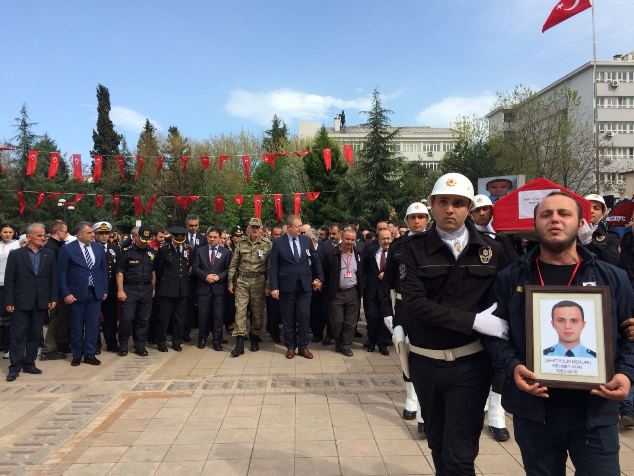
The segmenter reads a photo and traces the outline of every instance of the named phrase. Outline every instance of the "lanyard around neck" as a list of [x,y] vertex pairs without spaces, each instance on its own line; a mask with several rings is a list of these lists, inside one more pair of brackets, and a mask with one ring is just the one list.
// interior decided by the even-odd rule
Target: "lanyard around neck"
[[[569,280],[566,286],[570,286],[580,266],[582,260],[580,256],[578,262],[577,262],[575,267],[573,270]],[[545,286],[544,280],[539,266],[539,258],[536,258],[536,266],[540,283],[542,287]]]

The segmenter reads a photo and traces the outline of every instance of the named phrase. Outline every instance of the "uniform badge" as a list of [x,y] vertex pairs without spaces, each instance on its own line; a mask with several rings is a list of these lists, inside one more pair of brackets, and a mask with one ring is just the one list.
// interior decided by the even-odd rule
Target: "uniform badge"
[[306,249],[306,254],[309,258],[310,256],[310,250],[308,249]]
[[400,264],[399,267],[399,276],[402,281],[406,276],[406,268],[405,264]]
[[597,234],[596,236],[596,240],[600,242],[605,240],[606,236],[601,234]]
[[108,250],[113,257],[116,257],[116,252],[112,249],[110,249]]
[[154,259],[154,254],[152,252],[148,251],[147,253],[151,260],[153,261]]
[[260,249],[258,251],[257,249],[258,257],[262,258],[264,255],[264,251]]
[[487,264],[490,262],[492,255],[492,250],[490,246],[485,246],[487,247],[481,247],[479,253],[480,260],[482,264]]
[[450,187],[454,187],[457,183],[456,179],[450,178],[446,180],[446,185]]
[[188,254],[189,254],[187,249],[185,249],[184,248],[183,253],[184,258],[188,258]]

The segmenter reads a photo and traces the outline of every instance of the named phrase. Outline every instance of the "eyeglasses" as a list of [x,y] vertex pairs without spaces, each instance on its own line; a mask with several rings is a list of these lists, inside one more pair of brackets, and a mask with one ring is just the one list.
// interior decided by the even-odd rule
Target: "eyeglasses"
[[301,235],[305,235],[307,233],[305,231],[301,231],[300,233]]

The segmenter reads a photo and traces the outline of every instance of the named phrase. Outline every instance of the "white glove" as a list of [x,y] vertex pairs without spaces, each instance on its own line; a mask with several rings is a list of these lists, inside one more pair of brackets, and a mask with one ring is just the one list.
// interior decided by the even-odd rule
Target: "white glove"
[[403,327],[399,325],[394,328],[392,338],[395,348],[399,344],[397,343],[405,341],[405,335]]
[[385,325],[392,334],[394,333],[393,322],[393,317],[391,316],[386,316],[384,319],[384,321]]
[[581,222],[582,224],[578,232],[578,237],[583,245],[587,245],[591,243],[593,234],[593,228],[589,225],[585,219],[582,219]]
[[508,331],[509,333],[508,323],[504,320],[494,315],[493,313],[497,308],[497,301],[489,308],[481,312],[476,314],[473,326],[473,330],[474,330],[482,334],[497,337],[508,341]]

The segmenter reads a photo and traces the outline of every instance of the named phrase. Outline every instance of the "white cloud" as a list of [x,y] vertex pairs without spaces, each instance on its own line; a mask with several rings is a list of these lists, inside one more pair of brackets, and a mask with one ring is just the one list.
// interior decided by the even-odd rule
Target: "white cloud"
[[144,127],[146,119],[149,119],[150,123],[159,131],[163,130],[158,122],[130,108],[122,106],[113,106],[110,113],[110,117],[113,123],[122,129],[127,131],[140,132]]
[[491,110],[493,105],[496,100],[496,95],[489,93],[485,93],[480,95],[471,97],[455,96],[446,97],[424,108],[417,116],[417,121],[422,124],[428,125],[434,127],[447,127],[459,118],[463,116],[483,116]]
[[254,92],[238,89],[232,90],[225,106],[226,111],[232,116],[251,119],[260,124],[265,125],[269,124],[272,117],[275,113],[287,122],[296,120],[309,121],[319,121],[327,118],[331,110],[349,109],[366,110],[370,105],[370,96],[345,100],[335,97],[307,93],[291,89],[284,88],[270,91]]

